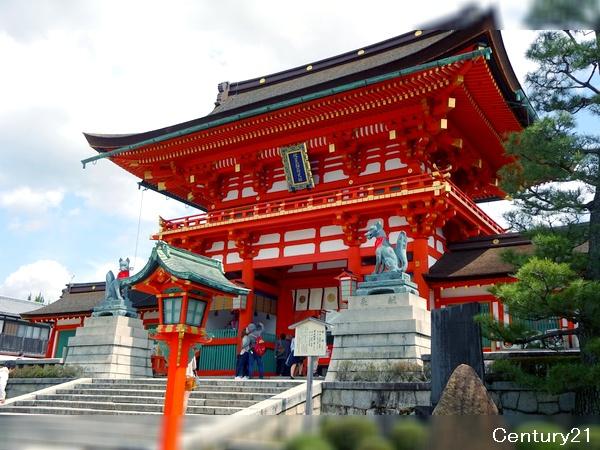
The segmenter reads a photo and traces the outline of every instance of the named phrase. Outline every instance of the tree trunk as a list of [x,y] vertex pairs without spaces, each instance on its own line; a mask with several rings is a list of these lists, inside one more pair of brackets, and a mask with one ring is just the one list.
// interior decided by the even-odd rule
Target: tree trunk
[[[600,391],[594,384],[577,390],[575,398],[575,410],[572,412],[576,415],[600,415]],[[581,360],[584,365],[591,366],[598,363],[598,358],[592,353],[586,351],[586,347],[590,339],[598,336],[598,333],[595,333],[591,330],[587,329],[581,322],[579,325],[580,333],[578,336],[581,355]]]
[[[589,241],[588,262],[586,272],[587,278],[591,280],[600,280],[600,170],[597,171],[596,176],[595,192],[591,207],[589,209],[590,213],[589,232],[588,243]],[[595,156],[600,159],[600,153]]]

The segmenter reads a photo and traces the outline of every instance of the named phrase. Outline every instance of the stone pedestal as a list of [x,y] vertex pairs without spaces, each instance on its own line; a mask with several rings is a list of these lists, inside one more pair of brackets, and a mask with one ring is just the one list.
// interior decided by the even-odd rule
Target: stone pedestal
[[148,333],[144,328],[141,319],[122,316],[87,317],[83,327],[78,328],[75,335],[69,339],[65,364],[81,366],[86,372],[86,376],[104,378],[121,378],[152,377],[150,356],[151,352],[151,345],[148,337]]
[[384,372],[392,373],[401,369],[402,363],[410,363],[422,366],[421,354],[430,354],[431,342],[431,321],[426,300],[409,292],[391,293],[349,297],[348,310],[343,310],[331,321],[334,344],[331,361],[327,374],[326,381],[338,381],[375,378],[369,381],[383,381],[377,377]]

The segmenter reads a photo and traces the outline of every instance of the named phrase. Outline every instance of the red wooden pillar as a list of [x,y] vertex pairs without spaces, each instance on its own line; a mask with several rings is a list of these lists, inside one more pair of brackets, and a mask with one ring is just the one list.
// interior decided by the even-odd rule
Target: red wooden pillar
[[51,328],[50,333],[49,339],[46,352],[45,355],[46,358],[52,358],[54,353],[55,342],[56,338],[56,329],[57,321],[54,321]]
[[427,300],[427,304],[429,304],[429,288],[425,280],[423,275],[428,272],[428,239],[425,237],[415,237],[412,243],[413,259],[413,280],[418,286],[420,296]]
[[285,284],[281,286],[277,304],[277,318],[276,333],[278,337],[281,333],[288,334],[291,332],[288,328],[293,322],[294,318],[294,301],[291,290]]
[[240,337],[242,332],[249,324],[253,322],[254,316],[254,281],[255,277],[252,258],[247,258],[243,260],[242,267],[242,280],[246,288],[251,289],[247,297],[246,308],[240,311],[238,332]]
[[362,276],[362,266],[360,252],[360,246],[356,245],[353,245],[348,248],[348,269],[354,274],[360,277]]

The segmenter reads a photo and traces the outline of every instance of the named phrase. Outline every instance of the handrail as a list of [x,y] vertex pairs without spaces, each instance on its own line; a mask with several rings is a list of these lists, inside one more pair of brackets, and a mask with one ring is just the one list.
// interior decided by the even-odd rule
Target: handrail
[[448,179],[428,174],[417,174],[400,180],[384,181],[371,184],[344,188],[340,190],[333,190],[312,194],[306,194],[292,198],[269,201],[224,210],[210,211],[195,215],[167,220],[161,219],[159,234],[224,222],[235,220],[244,221],[298,212],[306,208],[315,209],[320,209],[347,202],[358,201],[363,201],[371,197],[379,197],[387,195],[398,195],[442,189],[447,186],[451,196],[463,204],[484,223],[497,233],[505,231],[473,201]]
[[271,214],[283,211],[292,211],[307,207],[316,208],[330,205],[339,201],[344,201],[371,196],[433,186],[437,180],[428,174],[420,174],[394,181],[377,182],[372,184],[327,191],[314,194],[307,194],[289,199],[274,200],[225,210],[210,211],[196,215],[161,221],[161,231],[168,231],[197,226],[209,223]]

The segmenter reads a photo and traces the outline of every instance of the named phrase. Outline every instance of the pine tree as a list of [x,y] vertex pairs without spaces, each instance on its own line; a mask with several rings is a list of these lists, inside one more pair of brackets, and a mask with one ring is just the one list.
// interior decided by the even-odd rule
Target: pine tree
[[40,292],[35,296],[34,301],[34,302],[42,304],[45,304],[45,300],[41,292]]
[[[541,119],[520,133],[510,136],[506,145],[507,153],[515,157],[514,162],[504,167],[500,174],[504,190],[513,197],[518,208],[506,216],[513,229],[526,230],[534,236],[535,254],[526,256],[510,254],[506,257],[515,264],[517,282],[496,286],[493,291],[508,307],[512,318],[530,320],[565,318],[577,325],[575,329],[553,331],[542,333],[531,330],[518,320],[511,326],[504,326],[487,318],[480,318],[485,334],[492,339],[524,344],[538,341],[547,346],[558,337],[569,334],[577,336],[581,350],[579,360],[554,366],[537,384],[553,391],[574,389],[576,393],[576,414],[600,414],[600,135],[582,133],[576,127],[576,120],[600,119],[600,31],[565,30],[541,32],[526,55],[538,64],[538,68],[527,76],[530,100],[542,115]],[[597,3],[593,1],[573,2],[569,0],[535,0],[528,20],[534,26],[547,25],[572,26],[600,30]]]

